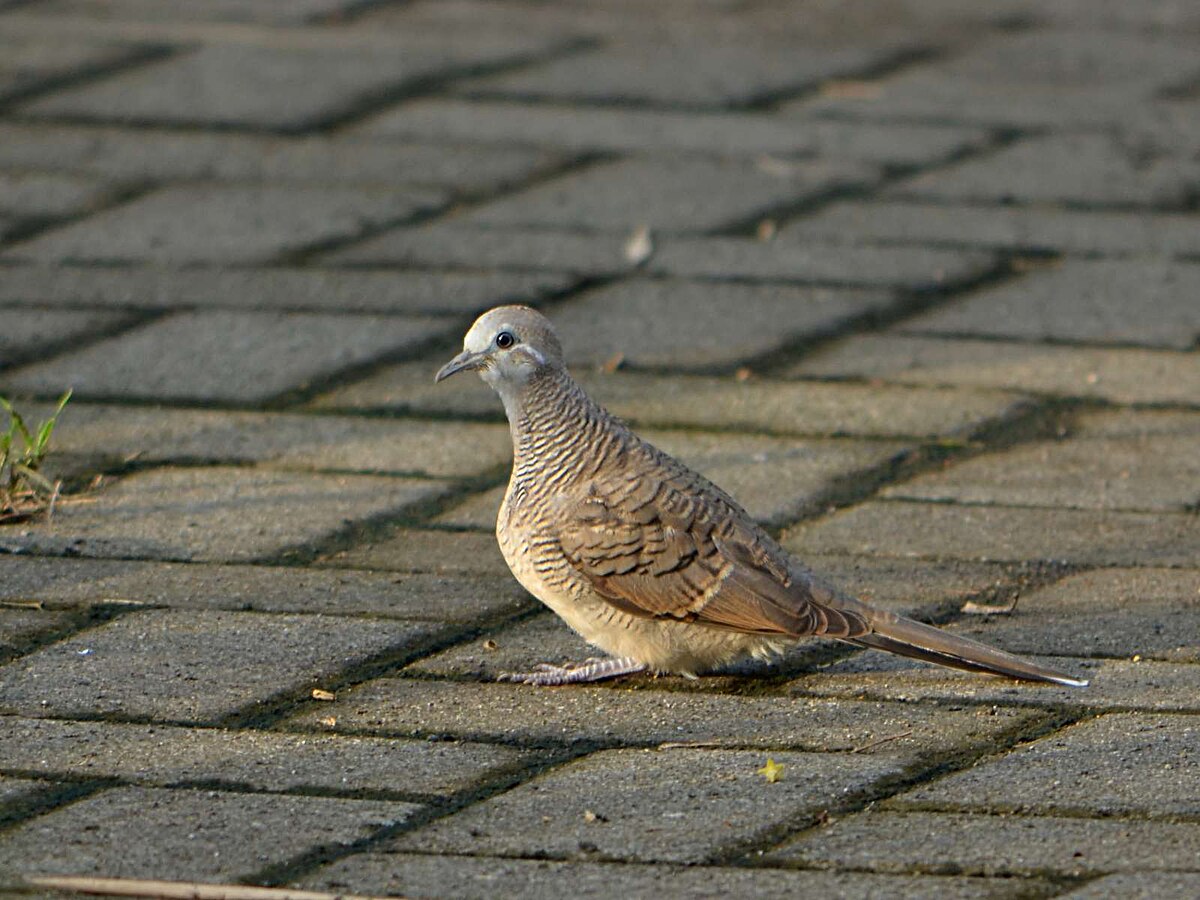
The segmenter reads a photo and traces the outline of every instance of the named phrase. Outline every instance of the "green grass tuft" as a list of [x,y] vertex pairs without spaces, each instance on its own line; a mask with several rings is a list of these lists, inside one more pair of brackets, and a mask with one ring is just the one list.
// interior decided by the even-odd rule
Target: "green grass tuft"
[[66,391],[59,400],[53,414],[31,431],[22,417],[6,398],[0,396],[0,406],[9,418],[8,430],[0,434],[0,524],[27,519],[45,510],[52,511],[61,486],[60,482],[52,482],[39,471],[49,451],[51,438],[58,420],[71,397],[71,391]]

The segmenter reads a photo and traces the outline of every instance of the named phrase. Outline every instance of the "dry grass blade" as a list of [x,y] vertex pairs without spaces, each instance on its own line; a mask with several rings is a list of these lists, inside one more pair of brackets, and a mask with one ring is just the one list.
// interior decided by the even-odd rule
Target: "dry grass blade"
[[984,616],[1007,615],[1015,611],[1020,597],[1014,597],[1009,603],[1001,605],[984,604],[968,601],[962,605],[961,610],[962,614]]
[[852,749],[850,753],[862,753],[886,743],[908,737],[914,733],[911,729],[907,731],[883,737]]
[[283,888],[254,887],[232,884],[213,884],[140,879],[110,878],[83,876],[33,876],[26,879],[29,884],[40,887],[91,895],[152,898],[167,900],[377,900],[367,895],[338,894]]

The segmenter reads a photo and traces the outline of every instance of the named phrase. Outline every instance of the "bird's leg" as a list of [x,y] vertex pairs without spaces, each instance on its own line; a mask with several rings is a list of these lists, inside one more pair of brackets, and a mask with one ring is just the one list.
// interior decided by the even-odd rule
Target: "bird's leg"
[[554,686],[567,684],[592,682],[644,671],[648,667],[631,657],[590,659],[581,664],[561,666],[545,663],[537,665],[534,671],[525,673],[506,673],[498,676],[499,681],[514,682],[542,686]]

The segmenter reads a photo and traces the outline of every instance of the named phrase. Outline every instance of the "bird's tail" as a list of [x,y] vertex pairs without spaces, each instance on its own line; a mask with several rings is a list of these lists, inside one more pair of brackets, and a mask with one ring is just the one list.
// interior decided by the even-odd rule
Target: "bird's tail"
[[852,638],[849,642],[963,670],[1001,675],[1016,679],[1079,687],[1087,686],[1088,682],[1042,666],[1012,654],[988,646],[972,639],[956,635],[922,623],[862,604],[852,603],[850,608],[863,614],[873,629],[870,633]]

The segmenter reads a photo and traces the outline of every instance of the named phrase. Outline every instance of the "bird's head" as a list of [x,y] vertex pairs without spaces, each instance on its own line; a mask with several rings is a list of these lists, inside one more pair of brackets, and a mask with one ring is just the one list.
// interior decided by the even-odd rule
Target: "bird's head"
[[530,307],[513,305],[494,308],[479,317],[465,335],[463,351],[439,370],[435,377],[438,382],[461,371],[471,370],[478,371],[482,379],[498,390],[519,388],[537,371],[564,365],[561,345],[549,321],[540,313]]

